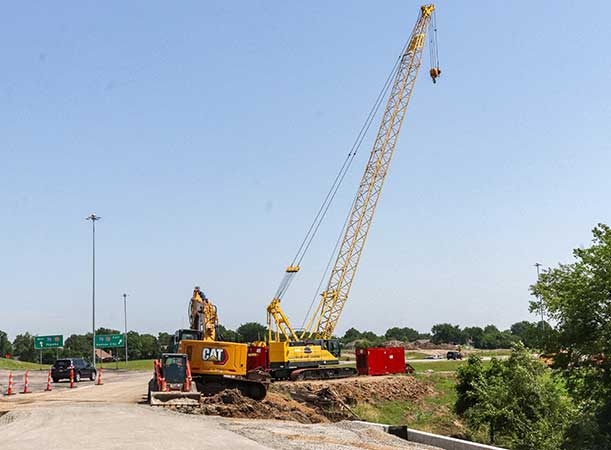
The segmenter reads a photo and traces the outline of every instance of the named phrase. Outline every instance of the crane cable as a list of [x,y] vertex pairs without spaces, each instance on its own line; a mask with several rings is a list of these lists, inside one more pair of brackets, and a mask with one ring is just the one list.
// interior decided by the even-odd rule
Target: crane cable
[[[409,39],[405,44],[367,116],[359,132],[322,203],[314,219],[310,225],[305,236],[300,245],[295,256],[291,262],[290,267],[297,267],[300,265],[316,235],[357,153],[378,111],[394,77],[398,69],[400,61],[407,49],[409,43]],[[294,278],[296,271],[292,272],[287,271],[276,293],[275,298],[281,299],[288,289]],[[316,296],[314,298],[306,316],[308,316]]]
[[430,69],[437,69],[441,73],[439,69],[440,66],[438,50],[437,25],[436,11],[433,11],[429,28],[433,28],[432,33],[428,33],[430,37],[429,40]]
[[[341,239],[344,234],[349,218],[349,214],[346,219],[333,249],[319,283],[313,296],[307,312],[302,323],[301,328],[303,329],[317,298],[320,294],[321,287],[328,274],[331,264],[337,253]],[[431,24],[428,26],[433,28],[433,32],[429,33],[430,37],[429,54],[430,52],[430,67],[438,69],[440,66],[438,50],[437,25],[436,11],[433,11]],[[379,96],[373,109],[377,112],[381,102],[381,97],[388,89],[390,80],[397,70],[398,65],[406,50],[409,40],[408,40],[402,50]],[[371,122],[366,125],[367,130],[371,124]],[[368,119],[371,117],[371,110]]]
[[[321,277],[318,285],[310,303],[308,310],[303,320],[301,327],[303,329],[307,320],[310,315],[317,298],[320,294],[321,288],[329,272],[330,267],[336,255],[343,236],[345,232],[350,216],[350,212],[354,205],[354,201],[352,205],[339,234],[334,247],[330,255],[324,271]],[[381,105],[382,101],[386,94],[390,86],[390,83],[396,74],[400,62],[408,47],[410,40],[408,39],[402,49],[377,99],[368,117],[369,122],[364,125],[365,132],[367,132],[376,113]]]

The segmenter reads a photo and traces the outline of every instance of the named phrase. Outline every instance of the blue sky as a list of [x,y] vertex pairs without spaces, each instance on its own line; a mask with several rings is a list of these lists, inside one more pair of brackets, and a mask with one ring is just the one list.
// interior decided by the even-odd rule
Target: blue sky
[[[122,292],[129,293],[129,327],[141,331],[173,330],[186,325],[186,307],[193,285],[200,285],[218,305],[222,323],[232,328],[246,321],[265,321],[265,308],[416,19],[419,3],[410,1],[352,2],[150,2],[5,3],[0,38],[4,42],[0,75],[0,256],[0,328],[11,335],[28,330],[34,334],[83,332],[91,329],[90,224],[84,218],[93,211],[104,218],[98,224],[98,325],[122,328]],[[390,326],[409,326],[425,331],[438,322],[507,327],[517,320],[530,319],[528,287],[535,279],[535,261],[547,266],[569,261],[571,248],[590,243],[590,231],[597,222],[610,222],[608,203],[611,193],[609,127],[611,115],[609,2],[535,4],[526,1],[443,2],[437,4],[442,79],[433,86],[423,66],[353,290],[337,331],[354,327],[382,332]],[[354,194],[366,160],[372,133],[346,180],[333,209],[283,306],[296,325],[301,323]]]

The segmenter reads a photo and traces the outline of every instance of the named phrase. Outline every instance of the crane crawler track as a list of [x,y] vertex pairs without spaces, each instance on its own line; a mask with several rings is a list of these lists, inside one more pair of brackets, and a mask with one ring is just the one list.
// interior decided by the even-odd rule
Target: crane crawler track
[[309,368],[299,369],[291,372],[289,379],[293,381],[318,380],[337,379],[357,376],[357,370],[352,367],[318,367],[316,368]]

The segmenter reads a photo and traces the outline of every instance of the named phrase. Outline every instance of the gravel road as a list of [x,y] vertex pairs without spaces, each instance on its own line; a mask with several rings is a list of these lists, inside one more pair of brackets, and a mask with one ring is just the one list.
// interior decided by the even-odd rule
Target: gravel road
[[[149,372],[122,372],[104,371],[104,385],[98,386],[91,382],[82,382],[74,389],[53,385],[53,392],[43,392],[46,377],[41,385],[38,380],[32,386],[34,393],[0,397],[0,447],[4,450],[81,450],[96,449],[113,450],[117,449],[142,450],[232,449],[259,450],[319,450],[394,449],[428,450],[432,447],[412,444],[368,426],[349,422],[309,425],[286,421],[237,419],[183,414],[145,404],[147,380],[151,377]],[[4,379],[6,374],[0,373],[0,377]]]

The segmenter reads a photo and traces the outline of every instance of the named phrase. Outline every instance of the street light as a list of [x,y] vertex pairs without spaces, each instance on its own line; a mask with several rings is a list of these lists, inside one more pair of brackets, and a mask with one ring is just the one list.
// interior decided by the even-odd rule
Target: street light
[[[542,329],[544,325],[544,319],[543,302],[540,294],[538,296],[540,304],[541,324]],[[538,263],[533,264],[536,268],[537,274],[537,282],[540,281],[540,268],[542,264]]]
[[125,325],[124,332],[125,356],[125,364],[127,370],[128,364],[128,354],[127,333],[127,321],[126,302],[127,294],[123,293],[124,307],[124,327]]
[[96,363],[95,346],[95,340],[96,336],[95,327],[95,222],[102,218],[94,213],[93,213],[85,219],[92,221],[92,330],[93,334],[92,351],[92,363],[94,367]]

